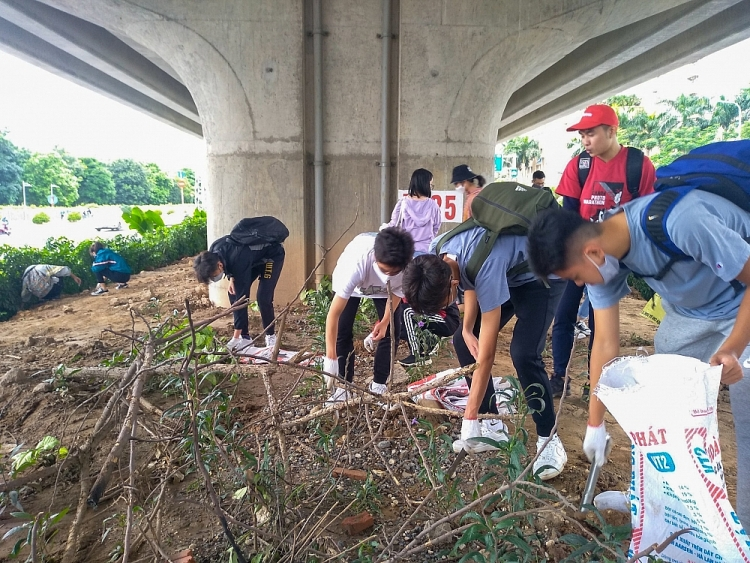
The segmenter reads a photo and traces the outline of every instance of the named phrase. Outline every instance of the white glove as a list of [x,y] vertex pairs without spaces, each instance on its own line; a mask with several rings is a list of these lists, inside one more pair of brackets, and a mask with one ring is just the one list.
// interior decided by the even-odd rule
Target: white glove
[[373,339],[373,335],[371,332],[364,340],[364,346],[366,350],[372,353],[375,351],[376,343]]
[[481,426],[479,420],[472,420],[462,419],[461,436],[461,440],[466,441],[472,438],[482,437]]
[[599,467],[603,466],[606,462],[609,454],[609,447],[610,437],[606,430],[605,424],[603,421],[600,426],[587,426],[587,428],[583,443],[583,451],[591,463],[595,464]]
[[334,385],[334,378],[339,376],[338,372],[339,366],[338,359],[332,359],[324,356],[323,361],[323,371],[327,373],[322,374],[327,387],[330,391]]

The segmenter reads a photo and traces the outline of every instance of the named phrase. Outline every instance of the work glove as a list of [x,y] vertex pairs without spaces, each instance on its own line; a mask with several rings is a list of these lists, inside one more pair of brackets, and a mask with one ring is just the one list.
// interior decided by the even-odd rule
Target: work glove
[[471,438],[483,437],[482,436],[480,420],[471,420],[463,419],[461,429],[461,440],[465,441]]
[[583,443],[583,451],[591,463],[599,467],[603,466],[606,463],[611,447],[610,448],[611,441],[610,437],[606,430],[605,423],[603,422],[598,426],[594,426],[588,425]]
[[367,351],[373,353],[377,344],[376,343],[373,339],[373,335],[371,332],[364,340],[364,346]]
[[478,420],[470,420],[464,419],[462,423],[460,439],[453,442],[453,451],[458,454],[463,450],[475,454],[499,449],[496,446],[475,440],[482,437],[481,422]]
[[328,390],[332,390],[334,386],[334,378],[339,376],[339,364],[338,359],[332,359],[324,356],[323,360],[323,364],[322,368],[325,373],[322,374]]

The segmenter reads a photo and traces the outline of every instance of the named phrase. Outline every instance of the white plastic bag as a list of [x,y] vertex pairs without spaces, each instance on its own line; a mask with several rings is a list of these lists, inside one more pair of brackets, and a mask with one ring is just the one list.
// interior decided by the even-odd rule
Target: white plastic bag
[[674,532],[687,528],[695,529],[674,540],[658,557],[667,562],[750,562],[748,539],[727,497],[719,440],[716,410],[721,372],[721,366],[714,367],[692,358],[667,354],[619,359],[604,370],[595,392],[631,439],[631,459],[632,465],[630,499],[633,533],[629,553],[631,557],[653,544],[660,544]]

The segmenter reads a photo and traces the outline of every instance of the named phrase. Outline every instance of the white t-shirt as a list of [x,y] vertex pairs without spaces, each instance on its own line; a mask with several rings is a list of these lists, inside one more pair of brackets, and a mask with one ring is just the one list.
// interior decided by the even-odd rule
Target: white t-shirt
[[352,297],[387,298],[388,294],[386,283],[390,281],[392,293],[403,298],[402,283],[403,272],[393,276],[388,276],[381,272],[376,263],[374,252],[374,244],[377,233],[363,233],[354,238],[346,247],[339,258],[332,275],[332,288],[336,295],[345,299]]

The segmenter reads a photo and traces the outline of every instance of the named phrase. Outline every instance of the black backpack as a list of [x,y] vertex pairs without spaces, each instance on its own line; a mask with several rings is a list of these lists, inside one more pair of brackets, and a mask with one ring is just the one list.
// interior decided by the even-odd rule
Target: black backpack
[[[631,199],[639,198],[639,188],[641,183],[643,162],[645,157],[644,153],[637,148],[629,147],[625,147],[627,151],[626,160],[626,186],[631,195]],[[590,173],[592,157],[585,150],[578,155],[578,179],[581,190],[583,188]]]
[[[471,204],[472,216],[468,219],[444,235],[437,243],[435,252],[440,255],[442,246],[457,234],[476,227],[483,227],[486,232],[473,252],[466,267],[466,275],[473,285],[480,269],[489,255],[499,235],[503,234],[526,235],[532,220],[542,210],[559,206],[551,191],[536,189],[513,182],[496,182],[488,185],[475,197]],[[506,272],[508,277],[529,272],[529,264],[525,261]]]
[[281,221],[274,217],[270,216],[259,216],[261,217],[245,218],[238,222],[233,228],[227,238],[239,245],[252,246],[266,245],[284,242],[289,235],[288,229]]

